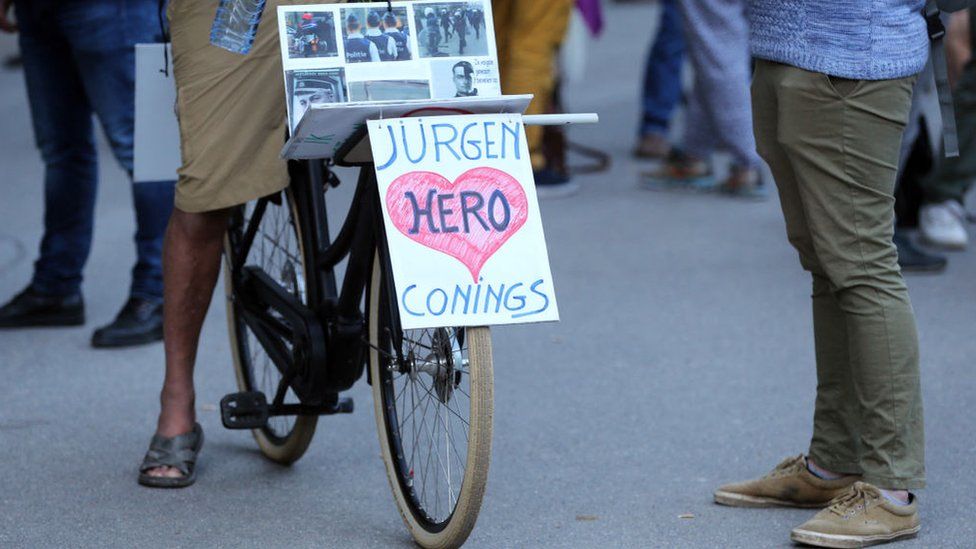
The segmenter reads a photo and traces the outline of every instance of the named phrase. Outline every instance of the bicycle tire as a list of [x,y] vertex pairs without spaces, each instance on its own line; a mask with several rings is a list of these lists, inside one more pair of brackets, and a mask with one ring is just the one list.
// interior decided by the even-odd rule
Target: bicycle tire
[[[397,507],[413,538],[420,546],[431,549],[447,549],[461,546],[474,528],[481,506],[487,481],[491,449],[493,401],[493,373],[490,329],[486,327],[455,330],[455,340],[461,340],[456,350],[451,346],[453,356],[463,356],[466,345],[468,362],[467,375],[448,372],[445,378],[465,381],[469,389],[466,408],[456,403],[455,416],[467,413],[468,421],[466,447],[462,470],[460,487],[448,513],[444,513],[424,497],[427,489],[426,470],[422,474],[423,487],[418,490],[415,464],[420,465],[423,458],[415,462],[419,437],[416,427],[416,404],[410,413],[414,427],[412,447],[406,449],[402,430],[411,418],[399,418],[396,380],[415,378],[421,387],[424,374],[418,367],[411,366],[411,373],[393,372],[389,366],[390,338],[383,335],[389,326],[387,311],[396,311],[396,303],[390,301],[383,278],[383,269],[378,253],[375,258],[368,302],[370,351],[369,360],[374,400],[374,409],[383,460]],[[450,400],[464,393],[460,384],[452,390],[447,387],[452,383],[439,385],[436,377],[431,374],[431,385],[426,391],[427,402],[439,401],[450,410]],[[459,459],[461,451],[455,445],[445,419],[443,423],[449,468],[442,468],[448,479],[448,503],[453,498],[451,494],[451,445]],[[431,336],[430,349],[442,347]],[[400,394],[405,399],[407,380]],[[408,332],[414,338],[416,330]],[[426,420],[427,408],[422,412]],[[432,428],[437,429],[436,419]],[[432,458],[428,455],[427,466]]]
[[[262,349],[256,352],[264,355],[264,370],[259,375],[270,382],[263,387],[255,381],[257,374],[256,358],[262,358],[253,353],[251,347],[257,343],[256,338],[248,337],[248,328],[239,313],[240,305],[234,297],[230,266],[235,258],[235,251],[231,244],[230,231],[243,229],[247,223],[242,223],[237,229],[229,228],[225,241],[225,287],[228,330],[236,380],[240,391],[264,390],[269,400],[274,396],[273,388],[268,395],[269,385],[276,385],[281,373],[276,370],[268,371],[270,360]],[[295,462],[305,453],[315,433],[318,416],[295,416],[294,423],[286,430],[281,428],[277,429],[270,424],[251,431],[261,452],[267,459],[277,463],[287,465]],[[280,206],[270,201],[261,223],[263,228],[265,221],[280,223],[285,215],[290,228],[289,235],[293,235],[297,245],[297,255],[300,271],[295,278],[301,277],[306,285],[311,284],[311,274],[305,264],[304,244],[300,232],[294,229],[301,223],[290,189],[284,192]],[[242,215],[246,222],[249,205],[245,205],[234,215]],[[305,301],[296,285],[296,291],[291,292],[301,300]],[[268,267],[267,261],[259,259],[258,263],[261,268]],[[271,232],[278,232],[283,227],[275,227]],[[259,229],[256,239],[261,237],[263,230]]]

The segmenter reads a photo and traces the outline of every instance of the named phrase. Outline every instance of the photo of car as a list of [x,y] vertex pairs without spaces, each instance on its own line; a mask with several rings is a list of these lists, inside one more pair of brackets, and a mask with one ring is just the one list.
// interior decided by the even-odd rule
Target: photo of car
[[415,80],[380,80],[376,81],[350,82],[349,87],[350,101],[372,101],[428,99],[431,97],[430,86],[427,81]]

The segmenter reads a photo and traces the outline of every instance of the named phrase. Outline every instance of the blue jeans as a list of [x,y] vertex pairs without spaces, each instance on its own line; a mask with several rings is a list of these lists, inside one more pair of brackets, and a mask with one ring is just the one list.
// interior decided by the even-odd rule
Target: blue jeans
[[640,130],[641,136],[653,133],[666,135],[673,112],[681,98],[682,90],[681,72],[685,49],[685,44],[681,17],[675,0],[661,0],[662,11],[659,29],[647,60],[643,93],[643,116]]
[[[20,42],[36,142],[45,165],[45,196],[44,233],[32,283],[33,290],[49,295],[72,295],[80,292],[83,268],[91,249],[98,170],[93,114],[97,116],[117,160],[131,177],[133,166],[135,43],[161,42],[157,0],[15,0],[16,15],[20,28]],[[174,181],[134,183],[133,190],[137,227],[136,236],[137,262],[132,272],[131,295],[144,298],[162,297],[162,239],[173,206]]]

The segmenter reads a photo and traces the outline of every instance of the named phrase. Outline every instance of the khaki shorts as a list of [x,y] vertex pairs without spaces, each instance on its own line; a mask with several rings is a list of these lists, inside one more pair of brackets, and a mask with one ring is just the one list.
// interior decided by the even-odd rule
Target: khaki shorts
[[174,74],[177,90],[177,109],[180,130],[182,163],[176,188],[175,207],[187,212],[213,211],[237,205],[277,192],[288,185],[287,163],[279,155],[286,139],[286,107],[278,30],[277,5],[329,3],[329,0],[268,0],[252,49],[247,55],[236,54],[210,45],[210,32],[219,0],[171,0],[168,8],[171,30]]

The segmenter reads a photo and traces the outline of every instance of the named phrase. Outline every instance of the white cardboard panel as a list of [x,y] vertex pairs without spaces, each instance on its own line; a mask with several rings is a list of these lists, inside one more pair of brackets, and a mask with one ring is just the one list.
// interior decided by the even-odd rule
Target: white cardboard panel
[[524,113],[532,99],[532,94],[495,97],[471,97],[435,100],[403,101],[394,101],[375,103],[334,104],[314,106],[308,110],[281,152],[281,157],[293,159],[334,158],[336,153],[356,131],[364,126],[367,120],[413,116],[426,116],[467,114]]
[[136,49],[135,129],[134,140],[134,178],[135,182],[174,180],[181,165],[179,131],[175,111],[176,93],[171,66],[167,76],[162,70],[164,61],[164,44],[138,44]]

